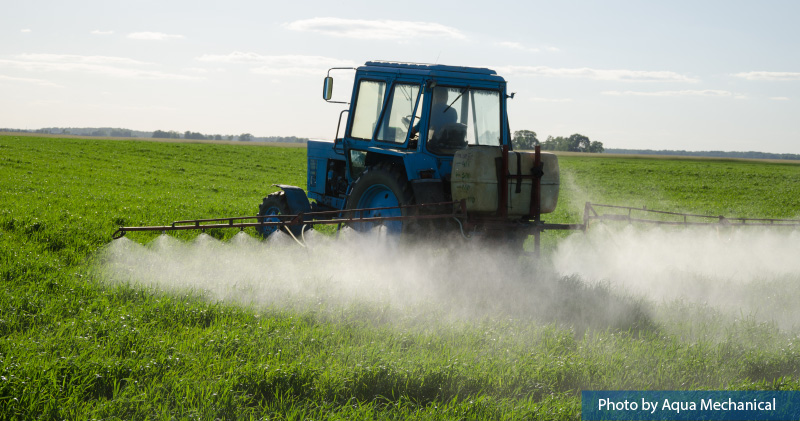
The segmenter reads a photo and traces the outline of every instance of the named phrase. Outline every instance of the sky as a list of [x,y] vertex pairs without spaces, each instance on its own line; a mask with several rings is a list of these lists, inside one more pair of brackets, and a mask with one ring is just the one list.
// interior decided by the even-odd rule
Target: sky
[[[0,20],[0,127],[34,129],[45,127],[115,127],[146,131],[169,130],[229,135],[284,136],[333,139],[342,105],[325,103],[321,97],[323,79],[330,67],[354,67],[370,60],[382,60],[487,67],[504,77],[516,98],[508,101],[511,130],[534,130],[540,140],[579,133],[609,148],[748,151],[800,154],[800,2],[794,1],[489,1],[278,1],[130,0],[74,1],[4,0]],[[351,74],[334,72],[334,99],[349,100]]]

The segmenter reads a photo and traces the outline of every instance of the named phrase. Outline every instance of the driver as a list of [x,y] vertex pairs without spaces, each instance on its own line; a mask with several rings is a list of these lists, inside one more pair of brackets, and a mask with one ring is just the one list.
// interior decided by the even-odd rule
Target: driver
[[458,116],[456,110],[449,105],[448,101],[449,97],[447,88],[441,87],[435,87],[433,94],[430,115],[430,119],[429,130],[433,130],[434,137],[438,134],[443,127],[457,122]]

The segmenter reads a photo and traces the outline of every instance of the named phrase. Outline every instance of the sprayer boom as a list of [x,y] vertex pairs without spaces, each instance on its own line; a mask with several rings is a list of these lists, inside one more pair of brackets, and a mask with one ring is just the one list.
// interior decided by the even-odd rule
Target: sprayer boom
[[[723,226],[800,227],[800,220],[796,219],[748,218],[731,218],[719,215],[719,216],[693,214],[664,211],[624,206],[597,204],[586,202],[584,212],[584,224],[587,228],[592,221],[621,221],[629,223],[637,223],[661,225],[692,226]],[[608,213],[598,213],[599,207]]]
[[[325,211],[302,213],[295,215],[282,215],[284,214],[216,218],[173,221],[170,225],[156,226],[121,227],[112,235],[113,240],[120,238],[128,232],[147,231],[157,231],[164,232],[169,231],[238,228],[243,229],[249,227],[274,227],[291,233],[288,227],[312,227],[316,225],[334,225],[370,222],[380,224],[387,221],[458,218],[466,215],[460,211],[464,205],[459,202],[442,202],[438,203],[372,208],[356,209],[345,211]],[[373,211],[397,210],[406,211],[407,215],[379,217],[363,216]],[[419,214],[420,210],[427,207],[441,207],[448,206],[453,208],[453,212],[430,214]]]
[[[349,225],[363,223],[382,225],[392,221],[412,221],[445,219],[455,221],[464,237],[469,238],[472,230],[478,222],[484,227],[489,226],[505,231],[514,230],[521,234],[535,235],[535,254],[539,253],[539,234],[549,230],[580,230],[585,232],[594,221],[624,222],[630,224],[641,224],[679,226],[756,227],[800,227],[800,219],[751,218],[735,218],[664,211],[633,207],[590,203],[586,201],[582,224],[555,224],[537,220],[511,224],[502,218],[494,220],[483,218],[479,222],[466,212],[466,205],[463,199],[458,201],[398,206],[301,213],[294,215],[263,215],[174,221],[170,225],[156,226],[121,227],[111,236],[116,240],[129,232],[152,231],[164,232],[171,231],[216,229],[273,227],[287,233],[300,243],[295,233],[301,236],[305,230],[316,225]],[[424,212],[424,208],[441,209],[451,208],[451,212]],[[372,216],[386,211],[390,216]]]

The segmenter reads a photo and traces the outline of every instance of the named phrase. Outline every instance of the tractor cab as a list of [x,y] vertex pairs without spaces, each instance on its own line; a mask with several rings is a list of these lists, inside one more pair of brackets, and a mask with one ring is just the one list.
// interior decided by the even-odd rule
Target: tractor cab
[[[449,200],[453,157],[456,151],[478,145],[499,147],[510,143],[506,113],[506,82],[491,69],[455,66],[371,61],[356,69],[349,107],[340,117],[340,128],[344,120],[344,131],[337,134],[334,142],[309,142],[309,196],[317,202],[335,209],[343,209],[356,182],[369,169],[390,169],[404,184],[403,189],[409,189],[414,202],[432,202]],[[332,103],[333,80],[329,73],[324,85],[323,98]],[[319,169],[324,164],[327,179],[321,180]],[[364,205],[380,204],[367,201]]]

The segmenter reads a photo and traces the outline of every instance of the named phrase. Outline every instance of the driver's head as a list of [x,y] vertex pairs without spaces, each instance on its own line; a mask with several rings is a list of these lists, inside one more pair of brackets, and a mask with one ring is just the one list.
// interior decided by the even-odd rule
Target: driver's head
[[439,87],[441,88],[435,88],[433,94],[433,103],[446,103],[448,100],[448,92],[447,88],[443,88]]

